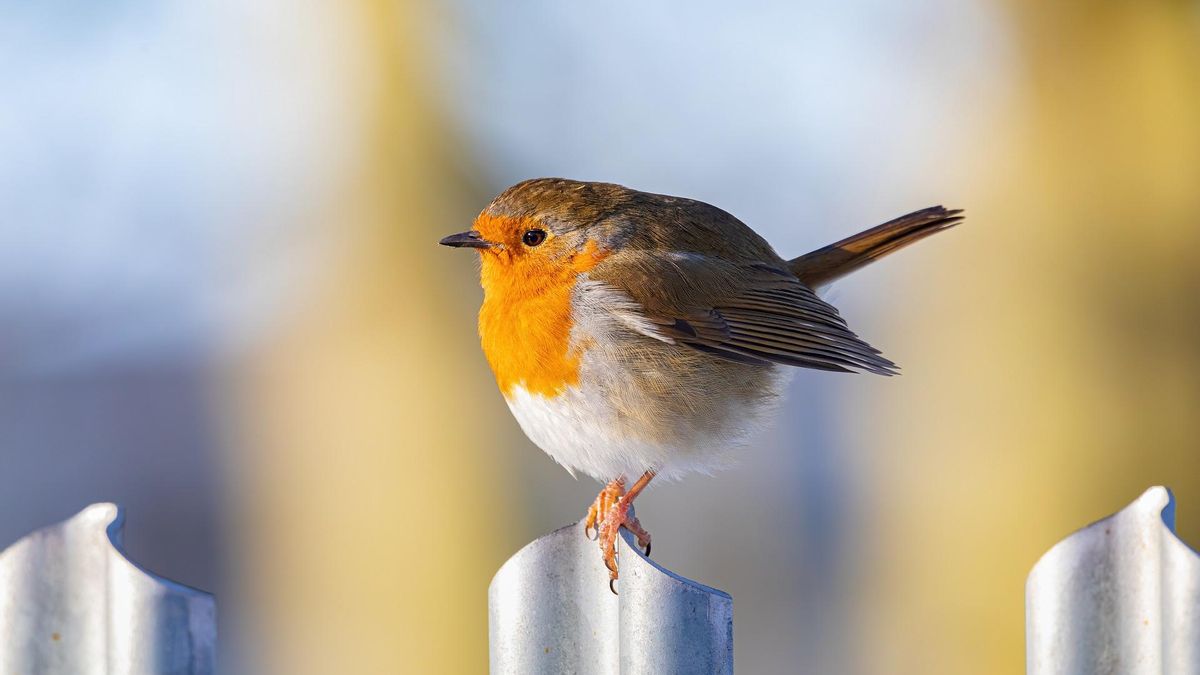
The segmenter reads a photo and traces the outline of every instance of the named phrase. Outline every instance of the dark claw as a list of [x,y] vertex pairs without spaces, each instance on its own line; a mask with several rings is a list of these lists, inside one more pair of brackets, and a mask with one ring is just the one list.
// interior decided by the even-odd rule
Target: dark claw
[[607,569],[611,572],[615,574],[618,572],[618,568],[615,567],[615,563],[611,564],[609,560],[605,558],[604,562]]
[[649,557],[651,553],[651,542],[648,541],[645,546],[645,557]]
[[[592,537],[589,532],[592,528],[585,521],[584,529],[585,537],[591,541],[595,541],[596,539]],[[598,538],[598,527],[595,531]]]
[[618,595],[614,585],[617,579],[615,577],[610,579],[609,586],[611,591],[613,595]]

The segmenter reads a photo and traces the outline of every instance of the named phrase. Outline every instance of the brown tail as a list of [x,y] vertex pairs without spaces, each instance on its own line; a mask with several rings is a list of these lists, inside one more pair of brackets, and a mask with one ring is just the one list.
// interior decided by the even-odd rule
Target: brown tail
[[817,288],[830,283],[876,260],[930,235],[956,225],[963,220],[962,210],[948,210],[941,206],[935,206],[911,213],[799,257],[788,263],[790,270],[803,282],[811,288]]

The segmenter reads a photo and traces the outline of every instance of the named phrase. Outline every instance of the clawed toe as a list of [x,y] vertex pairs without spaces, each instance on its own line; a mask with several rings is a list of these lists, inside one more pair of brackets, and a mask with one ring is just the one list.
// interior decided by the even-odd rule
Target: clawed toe
[[635,536],[638,548],[644,549],[644,555],[649,556],[651,549],[651,536],[641,525],[637,518],[631,516],[630,509],[634,498],[642,491],[653,476],[654,472],[646,472],[627,494],[624,490],[624,479],[617,479],[611,482],[602,490],[588,510],[584,525],[584,535],[591,539],[591,531],[595,532],[595,539],[600,549],[605,567],[609,570],[610,577],[609,588],[616,595],[615,583],[619,577],[616,548],[616,541],[620,528],[624,527]]
[[649,557],[651,552],[651,538],[650,533],[643,528],[636,517],[623,524],[635,536],[638,546],[644,550],[644,555]]
[[616,540],[622,526],[635,535],[639,547],[643,548],[648,556],[651,546],[650,534],[643,528],[638,520],[630,516],[629,511],[630,505],[629,501],[622,499],[610,509],[597,529],[597,541],[602,553],[603,561],[610,574],[610,589],[616,594],[614,582],[619,578],[619,572],[616,548]]
[[584,535],[594,541],[598,540],[601,526],[609,511],[624,494],[625,479],[619,478],[609,482],[600,492],[588,510],[584,525]]
[[589,507],[584,526],[584,531],[585,537],[593,541],[597,540],[599,533],[599,525],[597,521],[597,510],[595,506]]

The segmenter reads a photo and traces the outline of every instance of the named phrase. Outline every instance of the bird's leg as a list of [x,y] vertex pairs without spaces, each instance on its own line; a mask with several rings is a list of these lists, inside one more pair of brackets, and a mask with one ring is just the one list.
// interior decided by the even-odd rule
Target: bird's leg
[[648,556],[651,542],[649,533],[641,526],[637,519],[629,517],[629,511],[633,501],[654,477],[655,471],[647,471],[635,482],[631,488],[612,505],[598,528],[598,541],[605,564],[610,572],[610,591],[616,592],[613,584],[618,578],[615,543],[620,527],[624,526],[634,534],[640,546],[644,547]]
[[594,529],[598,538],[601,523],[610,509],[625,492],[625,478],[621,476],[609,482],[600,492],[593,503],[589,508],[585,522],[585,536],[591,537],[589,531]]

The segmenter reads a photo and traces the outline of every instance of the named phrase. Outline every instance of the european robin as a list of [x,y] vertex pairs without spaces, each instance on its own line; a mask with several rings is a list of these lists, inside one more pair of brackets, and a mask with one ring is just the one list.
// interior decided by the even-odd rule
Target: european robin
[[[896,365],[850,330],[837,310],[817,295],[829,283],[871,262],[961,221],[960,211],[937,206],[919,210],[789,261],[780,257],[765,240],[731,214],[701,201],[637,191],[613,184],[546,178],[524,181],[502,192],[478,215],[471,230],[441,239],[443,245],[478,250],[484,299],[478,319],[482,346],[509,408],[528,437],[572,474],[582,472],[607,483],[587,513],[585,533],[594,528],[612,582],[618,578],[614,541],[620,527],[627,527],[649,554],[651,537],[629,513],[632,502],[655,476],[671,481],[694,472],[710,473],[728,464],[730,457],[778,406],[791,366],[842,372],[896,373]],[[626,480],[638,478],[626,491]]]

